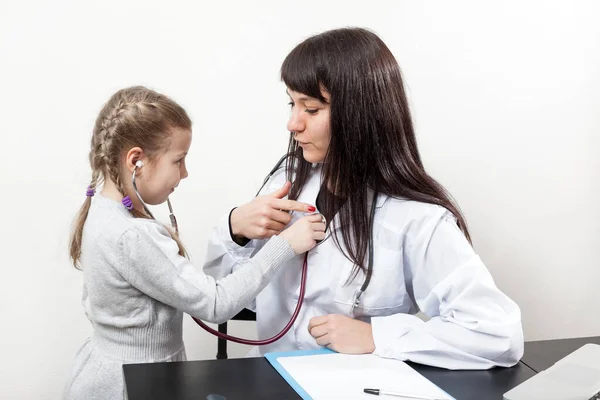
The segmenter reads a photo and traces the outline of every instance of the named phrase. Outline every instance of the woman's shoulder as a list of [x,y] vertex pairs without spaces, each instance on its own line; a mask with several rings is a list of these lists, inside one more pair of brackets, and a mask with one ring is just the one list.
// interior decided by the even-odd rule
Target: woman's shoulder
[[445,215],[448,211],[444,206],[420,201],[412,200],[400,197],[384,196],[381,206],[392,213],[418,219],[423,218],[437,217]]
[[379,205],[383,215],[380,220],[383,225],[392,230],[398,233],[402,232],[417,231],[427,225],[437,225],[442,221],[448,219],[455,221],[453,215],[444,207],[439,205],[397,197],[385,196],[380,205]]

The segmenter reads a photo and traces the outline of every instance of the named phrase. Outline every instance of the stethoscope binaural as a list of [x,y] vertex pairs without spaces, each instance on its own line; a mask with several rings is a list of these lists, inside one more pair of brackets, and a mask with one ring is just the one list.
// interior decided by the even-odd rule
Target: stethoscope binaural
[[[271,344],[283,337],[291,328],[296,320],[303,304],[305,294],[308,263],[308,252],[304,254],[298,300],[295,309],[289,321],[283,329],[277,334],[268,339],[260,340],[253,340],[236,337],[218,331],[210,327],[200,320],[192,316],[192,319],[201,327],[208,332],[220,338],[234,342],[249,345],[255,345],[259,346]],[[371,279],[373,267],[373,225],[374,215],[376,207],[377,193],[375,192],[372,200],[371,213],[372,228],[370,234],[368,260],[368,267],[365,279],[360,289],[356,290],[351,307],[351,312],[358,306],[362,295],[367,288]],[[132,174],[132,185],[137,197],[141,203],[146,213],[153,219],[154,217],[139,194],[135,180],[136,169],[143,166],[142,161],[137,161]],[[286,153],[278,162],[265,178],[261,187],[257,192],[255,197],[259,195],[261,191],[274,173],[280,168],[283,162],[287,159],[288,155]],[[171,203],[167,196],[167,203],[169,210],[169,216],[171,224],[176,233],[178,233],[178,227]]]

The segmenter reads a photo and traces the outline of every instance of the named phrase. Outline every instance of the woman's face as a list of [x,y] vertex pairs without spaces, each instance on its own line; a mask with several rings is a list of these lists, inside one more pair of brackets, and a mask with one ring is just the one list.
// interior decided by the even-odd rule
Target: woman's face
[[288,88],[287,92],[291,100],[291,114],[287,125],[287,129],[294,134],[293,138],[302,149],[303,157],[307,162],[314,163],[322,163],[327,153],[330,142],[330,95],[326,92],[322,90],[322,95],[325,99],[324,103],[317,99],[292,90]]

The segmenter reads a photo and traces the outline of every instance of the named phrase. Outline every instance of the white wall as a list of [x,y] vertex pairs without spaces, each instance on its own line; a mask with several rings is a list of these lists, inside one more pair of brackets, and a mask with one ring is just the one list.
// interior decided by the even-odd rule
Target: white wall
[[[301,39],[323,30],[350,25],[369,27],[381,35],[398,59],[406,79],[422,152],[430,172],[452,191],[468,217],[477,248],[501,288],[522,306],[526,340],[600,334],[598,307],[600,226],[600,98],[599,3],[591,1],[537,2],[411,2],[407,1],[349,2],[210,2],[148,1],[56,2],[4,0],[0,5],[0,186],[4,227],[1,231],[1,398],[57,399],[74,354],[91,330],[80,306],[81,274],[68,265],[67,248],[69,225],[83,199],[90,172],[86,158],[93,121],[102,104],[117,88],[142,83],[171,95],[188,109],[194,121],[194,139],[189,160],[190,177],[172,198],[186,243],[199,267],[202,263],[207,234],[220,215],[249,198],[286,147],[287,100],[277,72],[284,57]],[[190,359],[214,358],[217,343],[186,319],[185,334]],[[252,324],[235,323],[232,332],[253,335]],[[246,350],[233,345],[231,355],[242,356]]]

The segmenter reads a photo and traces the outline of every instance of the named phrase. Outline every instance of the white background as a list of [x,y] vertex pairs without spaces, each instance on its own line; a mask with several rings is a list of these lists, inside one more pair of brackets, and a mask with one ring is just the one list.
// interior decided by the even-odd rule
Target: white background
[[[397,57],[405,77],[421,150],[428,170],[452,192],[467,215],[476,247],[500,287],[521,306],[526,340],[593,335],[600,335],[599,296],[600,198],[600,23],[600,3],[591,1],[428,2],[300,1],[249,2],[113,1],[27,1],[3,0],[0,4],[0,202],[4,223],[1,231],[1,344],[0,399],[58,399],[76,351],[91,331],[80,305],[81,274],[69,265],[67,245],[70,224],[85,195],[90,176],[87,155],[93,122],[100,108],[113,92],[128,85],[143,84],[172,96],[188,110],[194,122],[194,137],[189,160],[190,176],[172,197],[184,240],[198,267],[202,265],[208,233],[220,216],[234,206],[249,200],[272,165],[287,149],[287,99],[278,72],[283,58],[306,36],[342,26],[366,26],[379,34]],[[186,319],[185,336],[189,359],[215,358],[216,341]],[[254,336],[252,323],[231,323],[230,332]],[[231,356],[243,356],[247,349],[230,345]]]

